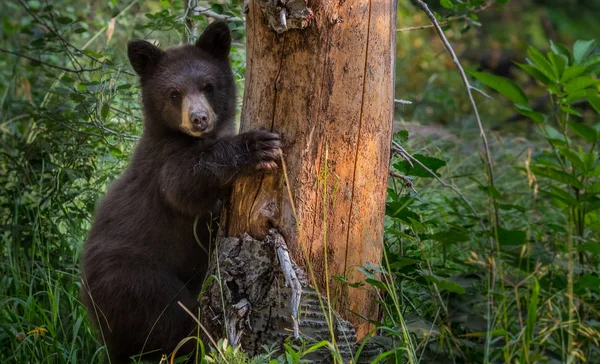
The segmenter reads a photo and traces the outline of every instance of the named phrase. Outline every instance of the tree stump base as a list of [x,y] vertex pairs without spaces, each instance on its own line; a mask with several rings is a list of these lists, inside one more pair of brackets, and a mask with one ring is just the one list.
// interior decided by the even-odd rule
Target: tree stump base
[[[220,284],[213,282],[200,298],[201,316],[203,324],[215,338],[227,337],[231,345],[235,346],[239,345],[251,355],[261,354],[263,346],[278,343],[282,346],[287,339],[301,336],[310,343],[316,343],[322,340],[332,341],[331,334],[327,320],[327,300],[323,297],[309,284],[304,271],[291,260],[282,235],[275,229],[271,229],[264,240],[257,240],[244,233],[240,238],[222,237],[217,239],[218,248],[208,273],[220,278]],[[356,331],[352,324],[341,317],[337,312],[333,312],[333,331],[339,351],[344,362],[349,362],[352,358],[356,344]],[[326,348],[303,358],[320,363],[333,362]],[[362,358],[377,356],[378,350],[363,350]]]

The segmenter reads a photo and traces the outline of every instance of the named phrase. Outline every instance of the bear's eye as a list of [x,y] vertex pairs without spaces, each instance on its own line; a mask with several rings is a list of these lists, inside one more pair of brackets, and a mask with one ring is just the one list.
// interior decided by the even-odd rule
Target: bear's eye
[[181,97],[181,95],[179,91],[172,91],[170,94],[170,98],[174,101],[179,101]]
[[210,92],[214,91],[214,87],[211,83],[207,83],[204,86],[205,93],[206,92],[210,93]]

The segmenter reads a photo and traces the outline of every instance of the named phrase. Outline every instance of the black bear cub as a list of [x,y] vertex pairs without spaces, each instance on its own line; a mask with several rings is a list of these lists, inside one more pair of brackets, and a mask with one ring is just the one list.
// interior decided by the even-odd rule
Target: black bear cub
[[[195,334],[196,322],[176,302],[181,301],[193,314],[198,312],[197,299],[209,260],[206,251],[211,237],[210,222],[219,214],[220,202],[227,194],[232,181],[239,174],[267,172],[277,167],[280,139],[277,134],[259,130],[236,135],[234,122],[236,97],[234,79],[228,57],[231,43],[230,30],[224,22],[210,24],[195,44],[173,47],[164,51],[145,41],[139,40],[131,41],[128,46],[129,59],[140,80],[143,100],[144,130],[127,169],[113,184],[98,208],[84,248],[82,297],[90,316],[107,348],[112,363],[128,363],[131,356],[147,353],[154,357],[170,353],[182,339]],[[177,352],[192,350],[190,345]]]

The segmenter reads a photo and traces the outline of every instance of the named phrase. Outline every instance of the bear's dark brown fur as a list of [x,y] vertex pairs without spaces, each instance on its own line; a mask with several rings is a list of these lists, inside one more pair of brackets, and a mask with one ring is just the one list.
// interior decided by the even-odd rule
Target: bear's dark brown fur
[[112,363],[129,362],[132,355],[153,352],[153,356],[170,353],[183,338],[195,334],[196,323],[176,302],[181,301],[192,313],[197,313],[197,298],[207,265],[208,256],[205,251],[211,238],[210,221],[219,214],[220,202],[226,196],[233,178],[240,173],[260,173],[275,168],[279,153],[280,140],[277,134],[259,130],[236,135],[234,129],[235,101],[235,85],[228,57],[231,40],[228,25],[218,22],[210,25],[195,44],[176,47],[163,51],[144,40],[129,42],[128,53],[133,68],[140,76],[144,115],[144,132],[127,169],[113,184],[96,211],[93,224],[84,247],[83,262],[83,299],[102,339],[106,344]]

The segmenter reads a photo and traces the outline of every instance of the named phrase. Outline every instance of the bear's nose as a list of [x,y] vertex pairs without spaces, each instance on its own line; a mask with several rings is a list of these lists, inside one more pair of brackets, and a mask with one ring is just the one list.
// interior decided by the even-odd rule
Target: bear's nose
[[208,126],[208,116],[206,112],[202,111],[197,111],[199,112],[193,112],[190,117],[192,123],[195,129],[202,131],[206,130]]

